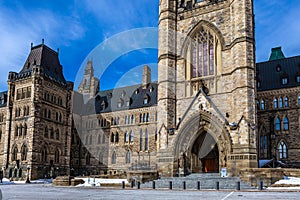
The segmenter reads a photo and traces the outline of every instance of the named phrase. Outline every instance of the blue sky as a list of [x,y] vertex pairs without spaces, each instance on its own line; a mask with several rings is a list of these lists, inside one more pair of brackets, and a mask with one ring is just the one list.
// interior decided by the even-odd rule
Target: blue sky
[[[46,45],[54,49],[60,48],[60,61],[63,66],[66,79],[74,81],[78,70],[83,62],[92,50],[104,41],[114,35],[134,28],[153,27],[157,27],[158,19],[158,6],[159,0],[116,0],[112,1],[102,0],[75,0],[55,1],[28,0],[24,1],[12,0],[0,0],[0,92],[7,89],[7,78],[9,70],[18,72],[22,67],[27,57],[30,50],[30,43],[33,42],[35,46],[41,43],[42,38],[44,37]],[[300,0],[294,0],[285,1],[279,0],[255,0],[256,36],[256,54],[258,62],[267,60],[270,54],[270,48],[281,45],[286,56],[291,56],[300,55],[300,11]],[[144,64],[150,64],[154,69],[157,58],[157,51],[154,49],[141,49],[121,56],[111,64],[108,71],[104,72],[104,78],[101,79],[101,89],[108,89],[114,86],[119,76],[132,72],[127,80],[127,84],[139,83],[141,80],[140,73],[141,69]],[[153,79],[158,78],[153,68]]]

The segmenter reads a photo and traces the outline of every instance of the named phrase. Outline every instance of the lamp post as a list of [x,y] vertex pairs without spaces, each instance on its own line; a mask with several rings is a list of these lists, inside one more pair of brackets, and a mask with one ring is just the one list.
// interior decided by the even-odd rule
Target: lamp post
[[31,183],[29,179],[29,175],[30,167],[31,166],[27,165],[27,176],[25,184],[26,183]]

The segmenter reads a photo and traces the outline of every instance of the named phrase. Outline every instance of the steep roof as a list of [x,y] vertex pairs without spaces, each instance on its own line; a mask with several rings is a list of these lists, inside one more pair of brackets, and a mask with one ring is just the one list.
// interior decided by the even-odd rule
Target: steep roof
[[[297,82],[297,78],[300,74],[300,56],[296,56],[294,57],[286,58],[269,61],[265,62],[257,63],[256,67],[257,69],[257,78],[258,86],[257,90],[260,91],[287,88],[293,87],[300,86],[300,82]],[[286,84],[282,84],[282,80],[283,78],[287,78],[287,82]]]
[[66,84],[66,81],[62,72],[62,67],[59,60],[58,55],[58,53],[50,48],[44,44],[41,44],[34,47],[32,47],[29,55],[22,69],[19,73],[17,77],[23,77],[31,74],[34,65],[40,66],[42,67],[44,75],[48,78],[53,79],[58,82],[65,84]]
[[[85,108],[82,114],[103,113],[126,110],[149,107],[156,106],[157,104],[157,94],[158,84],[155,82],[153,82],[144,87],[141,84],[113,89],[109,90],[101,91],[96,95],[95,99],[91,99],[85,106]],[[147,103],[143,103],[145,98],[147,99]],[[128,107],[127,102],[130,102]]]

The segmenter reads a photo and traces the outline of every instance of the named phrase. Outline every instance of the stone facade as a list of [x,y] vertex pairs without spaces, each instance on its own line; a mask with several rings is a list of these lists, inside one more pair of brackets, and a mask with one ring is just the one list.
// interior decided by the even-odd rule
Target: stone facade
[[[0,92],[0,164],[7,177],[25,178],[28,172],[31,179],[41,178],[45,176],[54,177],[58,175],[103,175],[123,177],[170,176],[203,172],[219,172],[222,167],[227,167],[228,175],[238,175],[241,169],[258,167],[258,160],[270,160],[275,157],[278,164],[299,167],[299,144],[300,120],[299,116],[300,94],[299,88],[300,78],[300,57],[284,59],[273,56],[268,63],[274,71],[271,77],[264,63],[259,63],[255,69],[253,13],[253,4],[251,0],[188,1],[160,0],[159,29],[158,82],[151,81],[151,69],[146,65],[141,76],[141,84],[109,90],[101,91],[99,85],[99,79],[95,77],[93,63],[88,60],[78,92],[73,92],[73,83],[67,82],[64,78],[57,53],[43,44],[33,47],[20,73],[10,72],[8,78],[8,92]],[[272,80],[283,81],[280,86],[264,85]]]
[[69,173],[71,130],[72,121],[71,110],[72,104],[73,83],[65,81],[62,73],[62,69],[58,59],[58,53],[54,51],[45,45],[43,44],[31,48],[31,51],[20,73],[10,72],[8,78],[8,90],[4,95],[5,99],[1,107],[1,128],[2,132],[1,143],[1,165],[7,177],[25,179],[29,171],[29,177],[34,179],[59,175],[61,173],[65,174]]
[[[222,167],[227,167],[230,174],[237,174],[239,168],[255,167],[257,163],[256,150],[256,131],[250,126],[256,124],[255,91],[255,83],[254,79],[255,73],[253,20],[253,6],[251,0],[198,1],[194,3],[190,1],[182,1],[162,0],[160,3],[159,32],[158,93],[158,105],[159,131],[158,160],[159,170],[162,175],[173,175],[178,171],[178,167],[188,168],[192,171],[205,171],[207,167],[214,171],[218,171]],[[210,159],[200,156],[202,150],[194,148],[201,146],[203,134],[209,134],[213,139],[211,146],[216,144],[216,153],[220,155]],[[195,102],[195,97],[200,89],[204,90]],[[179,166],[182,154],[185,162],[184,166]],[[183,149],[177,150],[182,143],[187,145]],[[231,128],[230,123],[239,125]],[[194,105],[188,110],[186,105]],[[212,166],[206,166],[210,161]],[[206,105],[198,102],[204,101]]]

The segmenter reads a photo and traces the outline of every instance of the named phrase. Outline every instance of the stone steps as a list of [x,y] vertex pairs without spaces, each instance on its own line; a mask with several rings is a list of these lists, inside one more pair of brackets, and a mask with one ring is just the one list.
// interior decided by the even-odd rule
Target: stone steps
[[[197,190],[198,188],[198,182],[200,182],[200,189],[217,189],[217,182],[219,182],[219,189],[223,190],[225,189],[232,190],[236,190],[237,188],[237,183],[240,182],[240,189],[243,190],[255,189],[257,188],[251,186],[247,183],[242,181],[239,177],[222,177],[217,173],[210,173],[208,174],[202,173],[200,174],[192,174],[188,176],[184,177],[160,178],[162,179],[155,180],[155,185],[156,189],[168,189],[170,185],[171,180],[172,182],[172,188],[175,189],[183,189],[183,182],[185,181],[186,185],[186,189],[193,189]],[[141,188],[147,188],[149,189],[153,187],[153,181],[151,181],[143,184],[141,184]]]

